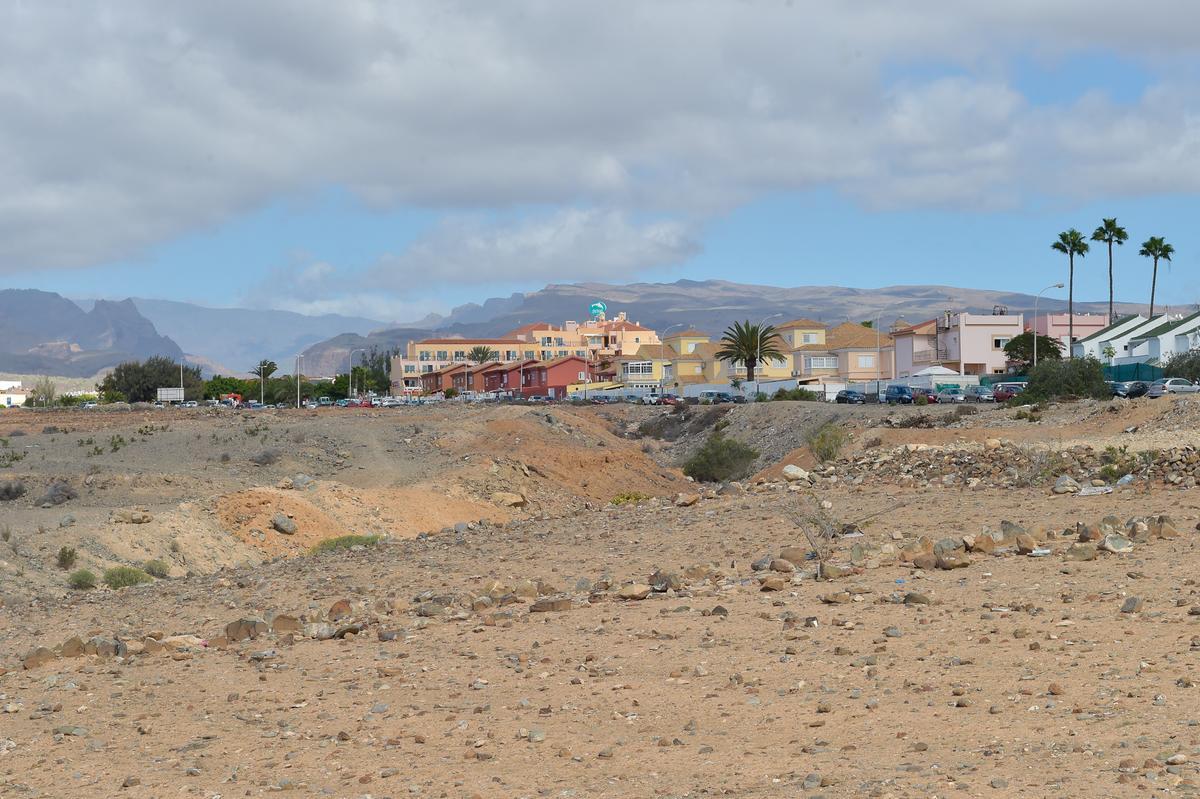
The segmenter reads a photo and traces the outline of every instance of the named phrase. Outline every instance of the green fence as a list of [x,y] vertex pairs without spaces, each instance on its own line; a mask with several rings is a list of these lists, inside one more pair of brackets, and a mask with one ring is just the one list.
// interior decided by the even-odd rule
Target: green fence
[[1163,378],[1163,369],[1146,363],[1132,363],[1104,367],[1105,379],[1122,382],[1135,380],[1151,382]]

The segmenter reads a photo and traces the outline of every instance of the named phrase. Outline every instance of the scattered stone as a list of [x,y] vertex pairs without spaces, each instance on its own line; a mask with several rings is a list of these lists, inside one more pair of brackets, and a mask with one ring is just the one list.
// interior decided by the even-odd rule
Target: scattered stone
[[64,482],[54,482],[49,486],[44,494],[36,500],[35,505],[42,508],[47,508],[63,504],[78,497],[77,491],[68,484]]
[[789,464],[783,467],[782,474],[785,480],[789,482],[808,482],[811,478],[810,473],[800,467],[793,464]]
[[5,480],[0,482],[0,501],[12,501],[24,495],[26,491],[24,483],[19,480]]
[[530,607],[530,613],[547,612],[563,612],[572,610],[572,601],[570,597],[543,597],[535,601]]
[[253,640],[267,633],[269,628],[264,620],[257,618],[242,618],[227,624],[224,631],[226,639],[233,643],[245,640]]
[[513,492],[498,491],[491,494],[491,502],[496,505],[503,507],[522,508],[526,507],[527,503],[526,497],[522,494]]
[[618,598],[625,600],[643,600],[652,592],[652,586],[641,584],[629,584],[621,587],[618,591]]
[[1081,487],[1078,482],[1069,476],[1064,474],[1057,478],[1052,490],[1054,494],[1060,495],[1078,493]]
[[1121,607],[1120,612],[1127,614],[1133,614],[1141,611],[1145,602],[1141,597],[1131,596],[1126,598]]

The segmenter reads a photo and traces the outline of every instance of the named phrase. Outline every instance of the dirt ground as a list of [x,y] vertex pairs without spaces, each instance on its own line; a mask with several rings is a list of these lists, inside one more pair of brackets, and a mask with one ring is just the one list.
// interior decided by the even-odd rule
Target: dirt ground
[[[1200,398],[1052,405],[1030,420],[1012,409],[843,408],[786,402],[733,408],[655,438],[639,433],[671,410],[630,406],[520,408],[453,406],[366,412],[8,413],[0,416],[0,438],[25,455],[0,473],[25,485],[23,496],[0,504],[0,552],[0,796],[256,796],[277,793],[341,797],[699,797],[703,796],[992,797],[1197,796],[1200,758],[1200,491],[1143,480],[1100,495],[1054,494],[1049,485],[1009,488],[826,479],[804,444],[809,431],[831,419],[850,433],[843,457],[850,462],[908,445],[975,448],[1001,438],[1017,447],[1123,446],[1135,451],[1200,443]],[[693,485],[677,467],[718,424],[762,452],[754,476],[736,484]],[[54,558],[62,545],[77,548],[77,569],[168,560],[171,577],[133,588],[73,591]],[[384,536],[375,546],[309,555],[314,543],[347,533]],[[944,569],[912,562],[934,544],[954,547]],[[78,495],[49,509],[37,502],[58,481]],[[818,476],[788,483],[783,465],[799,465]],[[296,523],[291,535],[271,527],[277,513]],[[643,494],[647,500],[612,505],[618,494]]]

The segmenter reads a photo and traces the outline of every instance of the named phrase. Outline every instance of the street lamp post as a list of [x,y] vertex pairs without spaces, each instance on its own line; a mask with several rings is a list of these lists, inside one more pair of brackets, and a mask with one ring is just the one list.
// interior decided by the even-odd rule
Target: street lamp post
[[[660,359],[665,361],[665,342],[666,334],[672,329],[676,327],[682,326],[683,322],[667,327],[660,339]],[[659,390],[658,394],[660,403],[662,401],[663,389],[663,383],[665,375],[665,364],[660,367],[659,386]]]
[[296,354],[295,359],[296,395],[296,406],[298,410],[301,406],[301,362],[303,358],[302,354]]
[[350,350],[349,363],[348,388],[348,398],[354,398],[353,385],[353,355],[357,352],[366,352],[366,349],[360,348]]
[[[761,357],[761,350],[762,338],[761,331],[767,320],[783,315],[782,311],[765,317],[761,321],[758,329],[758,333],[756,345],[756,364],[761,367],[762,358]],[[760,380],[756,376],[754,394],[756,401],[759,391]]]
[[[1037,361],[1037,345],[1038,335],[1037,331],[1038,305],[1041,295],[1046,291],[1056,288],[1061,289],[1065,285],[1060,282],[1046,287],[1039,291],[1035,297],[1034,320],[1032,333],[1033,337],[1033,351],[1032,366],[1036,367]],[[1069,357],[1073,357],[1073,352],[1069,352]]]

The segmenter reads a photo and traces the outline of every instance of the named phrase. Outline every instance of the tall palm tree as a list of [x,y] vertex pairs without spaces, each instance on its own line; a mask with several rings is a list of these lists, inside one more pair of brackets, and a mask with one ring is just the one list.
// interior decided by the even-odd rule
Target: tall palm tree
[[1161,237],[1152,236],[1142,244],[1139,255],[1153,259],[1152,285],[1150,299],[1150,318],[1154,316],[1154,304],[1158,263],[1162,260],[1171,263],[1171,257],[1175,252],[1174,248]]
[[476,345],[468,352],[467,359],[477,364],[481,364],[487,361],[496,360],[497,352],[487,345]]
[[1102,224],[1096,228],[1091,237],[1092,241],[1106,243],[1108,253],[1109,303],[1108,313],[1110,325],[1114,322],[1113,255],[1113,245],[1122,245],[1128,238],[1127,230],[1117,224],[1117,218],[1102,218]]
[[1089,246],[1080,231],[1072,228],[1067,231],[1060,233],[1057,241],[1052,244],[1052,249],[1068,255],[1069,259],[1069,274],[1068,337],[1073,355],[1073,282],[1074,260],[1076,256],[1083,258],[1089,250]]
[[274,361],[263,359],[250,372],[260,378],[260,403],[265,401],[265,381],[279,368]]
[[734,364],[741,363],[745,364],[747,372],[747,382],[754,381],[756,367],[761,362],[768,359],[779,359],[783,357],[779,349],[780,341],[775,327],[771,325],[756,325],[747,320],[743,322],[736,322],[725,331],[719,343],[723,346],[716,352],[716,357]]

